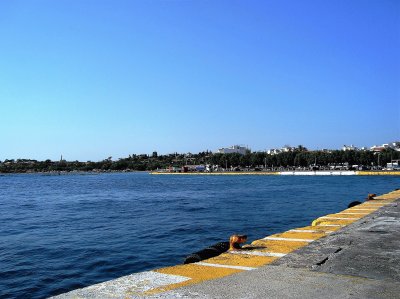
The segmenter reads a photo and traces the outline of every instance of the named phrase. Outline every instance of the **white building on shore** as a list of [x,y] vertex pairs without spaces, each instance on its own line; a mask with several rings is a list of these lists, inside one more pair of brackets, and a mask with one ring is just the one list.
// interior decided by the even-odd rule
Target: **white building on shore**
[[273,148],[266,151],[266,153],[270,155],[274,155],[286,152],[292,152],[296,150],[296,148],[294,147],[288,146],[290,145],[285,145],[285,146],[279,149],[275,149]]
[[272,155],[278,154],[282,152],[280,149],[269,149],[268,151],[267,149],[267,154]]
[[246,147],[237,145],[233,145],[233,146],[226,148],[222,148],[218,149],[217,153],[227,154],[234,153],[238,153],[244,155],[245,155],[247,151],[249,151],[250,150]]
[[359,149],[355,146],[353,145],[347,146],[349,145],[343,145],[342,150],[344,151],[348,151],[352,150],[356,151]]
[[380,145],[379,146],[375,145],[371,147],[370,148],[371,151],[378,152],[388,149],[392,149],[396,151],[400,151],[400,142],[398,141],[394,142],[393,142]]

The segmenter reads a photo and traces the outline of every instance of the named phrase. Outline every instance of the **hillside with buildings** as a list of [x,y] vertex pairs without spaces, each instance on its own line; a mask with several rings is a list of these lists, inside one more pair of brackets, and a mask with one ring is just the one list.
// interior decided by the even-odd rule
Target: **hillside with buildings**
[[353,145],[345,146],[341,149],[331,150],[327,149],[315,150],[309,150],[305,147],[300,145],[296,147],[286,146],[279,149],[273,149],[252,152],[247,146],[236,145],[225,148],[221,148],[214,152],[208,151],[195,154],[190,153],[180,154],[176,153],[164,155],[159,155],[155,151],[151,155],[145,154],[132,154],[127,157],[114,160],[110,157],[98,162],[88,161],[84,162],[78,161],[68,161],[62,158],[58,161],[45,160],[41,161],[29,159],[5,160],[0,162],[0,173],[25,173],[48,172],[101,172],[124,171],[150,171],[157,170],[185,172],[222,171],[250,171],[303,170],[369,170],[398,169],[400,157],[400,142],[394,142],[366,148],[358,148]]

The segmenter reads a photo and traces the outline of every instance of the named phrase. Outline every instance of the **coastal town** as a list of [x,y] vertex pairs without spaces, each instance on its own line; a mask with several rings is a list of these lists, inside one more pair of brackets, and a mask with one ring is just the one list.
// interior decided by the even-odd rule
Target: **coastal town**
[[[196,172],[241,171],[286,171],[331,170],[337,170],[341,171],[352,170],[386,170],[391,171],[400,170],[399,160],[393,160],[393,151],[396,158],[399,156],[400,148],[400,142],[397,141],[369,147],[357,147],[353,145],[345,145],[339,150],[335,150],[325,149],[310,151],[303,146],[294,147],[287,145],[280,148],[275,148],[269,149],[264,152],[260,151],[252,153],[248,146],[238,145],[218,149],[215,154],[222,154],[226,155],[233,154],[237,154],[243,156],[254,154],[265,154],[265,164],[262,164],[243,167],[232,165],[228,166],[226,160],[225,168],[222,162],[222,165],[191,165],[187,164],[181,168],[172,166],[166,169],[167,172]],[[310,165],[304,165],[304,163],[294,163],[284,166],[279,163],[268,165],[266,156],[284,155],[290,153],[294,154],[309,152],[315,153],[315,158],[314,163],[307,163]],[[344,152],[352,152],[357,155],[366,156],[361,153],[367,153],[377,158],[377,162],[366,163],[360,159],[360,161],[365,163],[352,164],[350,162],[357,162],[350,158],[346,161],[342,158],[326,163],[317,163],[317,156],[324,153],[328,155],[339,151]],[[382,153],[390,153],[391,157],[390,162],[384,161],[383,165],[380,160]],[[186,160],[190,161],[191,154],[187,154]]]
[[83,162],[79,161],[68,161],[62,157],[57,161],[48,160],[40,161],[29,159],[7,159],[0,162],[0,173],[60,173],[91,172],[95,173],[108,172],[153,171],[163,173],[201,173],[224,172],[250,172],[299,171],[380,171],[384,170],[391,171],[396,171],[400,170],[399,162],[400,158],[400,141],[378,145],[359,148],[353,145],[345,145],[339,149],[330,149],[310,150],[301,145],[294,147],[287,145],[280,148],[274,148],[262,151],[252,151],[248,146],[238,145],[220,148],[213,152],[208,150],[196,154],[188,153],[181,154],[176,153],[160,155],[155,151],[150,154],[132,154],[125,158],[120,158],[115,160],[111,157],[96,162],[90,161]]

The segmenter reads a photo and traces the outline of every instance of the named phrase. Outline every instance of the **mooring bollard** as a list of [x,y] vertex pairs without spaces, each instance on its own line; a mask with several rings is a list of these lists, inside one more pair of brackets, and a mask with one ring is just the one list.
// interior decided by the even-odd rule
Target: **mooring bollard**
[[232,235],[230,238],[229,246],[229,250],[239,250],[241,249],[241,245],[239,244],[245,243],[247,240],[247,235]]

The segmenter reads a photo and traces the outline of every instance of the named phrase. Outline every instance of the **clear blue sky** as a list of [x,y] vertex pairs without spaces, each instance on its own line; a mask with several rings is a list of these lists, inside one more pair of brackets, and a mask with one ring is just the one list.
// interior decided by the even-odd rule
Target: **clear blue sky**
[[110,156],[115,159],[137,153],[197,152],[235,144],[248,145],[253,150],[263,150],[288,144],[293,146],[301,144],[310,148],[338,148],[345,144],[370,146],[400,139],[400,1],[377,0],[373,1],[280,1],[228,1],[209,0],[186,1],[50,0],[21,1],[5,0],[0,2],[0,160],[25,158],[58,160],[61,154],[68,160],[101,160]]

